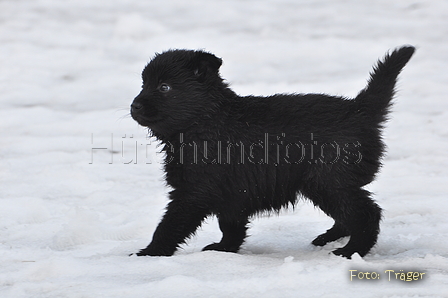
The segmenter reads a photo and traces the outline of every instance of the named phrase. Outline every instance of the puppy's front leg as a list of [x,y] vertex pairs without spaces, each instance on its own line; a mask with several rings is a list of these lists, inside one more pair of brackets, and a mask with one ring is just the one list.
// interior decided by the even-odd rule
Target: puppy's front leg
[[184,196],[181,198],[178,192],[174,191],[170,193],[171,201],[168,205],[166,212],[162,220],[159,224],[154,233],[152,241],[148,246],[137,253],[138,256],[172,256],[180,244],[185,242],[186,239],[192,235],[201,224],[205,217],[209,215],[207,210],[201,207],[201,205],[196,198],[188,196]]

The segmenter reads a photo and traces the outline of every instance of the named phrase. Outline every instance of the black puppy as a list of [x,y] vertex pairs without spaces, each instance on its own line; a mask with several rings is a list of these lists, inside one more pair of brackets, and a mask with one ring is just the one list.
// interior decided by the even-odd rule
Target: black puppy
[[397,77],[414,52],[415,47],[405,46],[392,52],[376,65],[366,88],[353,99],[317,94],[280,94],[267,97],[239,96],[232,91],[219,75],[222,60],[207,52],[187,50],[171,50],[155,56],[142,72],[143,88],[131,105],[131,115],[140,125],[148,127],[156,138],[161,141],[166,155],[164,166],[167,184],[172,187],[166,212],[155,232],[151,243],[136,255],[169,256],[194,233],[208,215],[217,215],[223,236],[220,242],[207,245],[204,250],[237,252],[244,241],[249,217],[265,212],[277,212],[283,207],[296,203],[298,195],[306,197],[335,220],[334,226],[313,241],[314,245],[321,246],[345,236],[351,236],[347,245],[332,252],[348,258],[355,252],[363,256],[376,244],[381,216],[381,209],[363,187],[372,181],[380,166],[384,148],[380,131],[388,113]]

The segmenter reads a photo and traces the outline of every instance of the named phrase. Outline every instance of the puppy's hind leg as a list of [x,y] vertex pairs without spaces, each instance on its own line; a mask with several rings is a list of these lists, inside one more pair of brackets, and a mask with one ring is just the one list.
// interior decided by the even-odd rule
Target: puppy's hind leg
[[370,196],[369,192],[363,189],[359,189],[350,193],[350,197],[348,197],[348,205],[342,208],[348,207],[346,210],[344,223],[347,227],[350,234],[350,239],[346,246],[335,250],[333,253],[347,258],[350,258],[352,254],[357,253],[362,257],[365,256],[376,243],[380,229],[379,225],[381,220],[382,209],[376,204]]
[[370,197],[370,193],[363,189],[357,188],[343,190],[331,191],[332,192],[311,190],[307,191],[306,195],[328,215],[332,217],[336,222],[334,227],[316,238],[312,243],[317,245],[332,241],[332,239],[350,235],[350,239],[347,245],[332,252],[336,254],[350,259],[352,254],[357,253],[364,257],[376,243],[379,232],[379,225],[381,218],[381,209]]
[[244,241],[246,234],[248,219],[246,218],[242,218],[238,220],[229,220],[218,216],[219,226],[223,234],[221,241],[218,243],[213,243],[203,248],[203,251],[210,250],[222,251],[229,252],[237,252]]

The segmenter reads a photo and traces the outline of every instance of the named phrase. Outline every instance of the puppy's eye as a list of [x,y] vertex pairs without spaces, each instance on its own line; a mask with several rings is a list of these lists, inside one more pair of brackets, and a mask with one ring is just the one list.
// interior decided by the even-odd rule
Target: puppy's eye
[[167,84],[164,83],[159,86],[159,91],[163,93],[165,93],[171,90],[171,87]]

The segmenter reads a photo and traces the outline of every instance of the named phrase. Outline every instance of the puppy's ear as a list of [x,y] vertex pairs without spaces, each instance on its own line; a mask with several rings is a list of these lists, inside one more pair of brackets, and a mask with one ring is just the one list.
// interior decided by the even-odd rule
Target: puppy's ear
[[199,80],[203,80],[209,75],[213,74],[217,75],[220,67],[222,64],[222,60],[214,55],[206,52],[200,51],[196,51],[194,57],[191,62],[191,66],[193,70],[194,74]]

